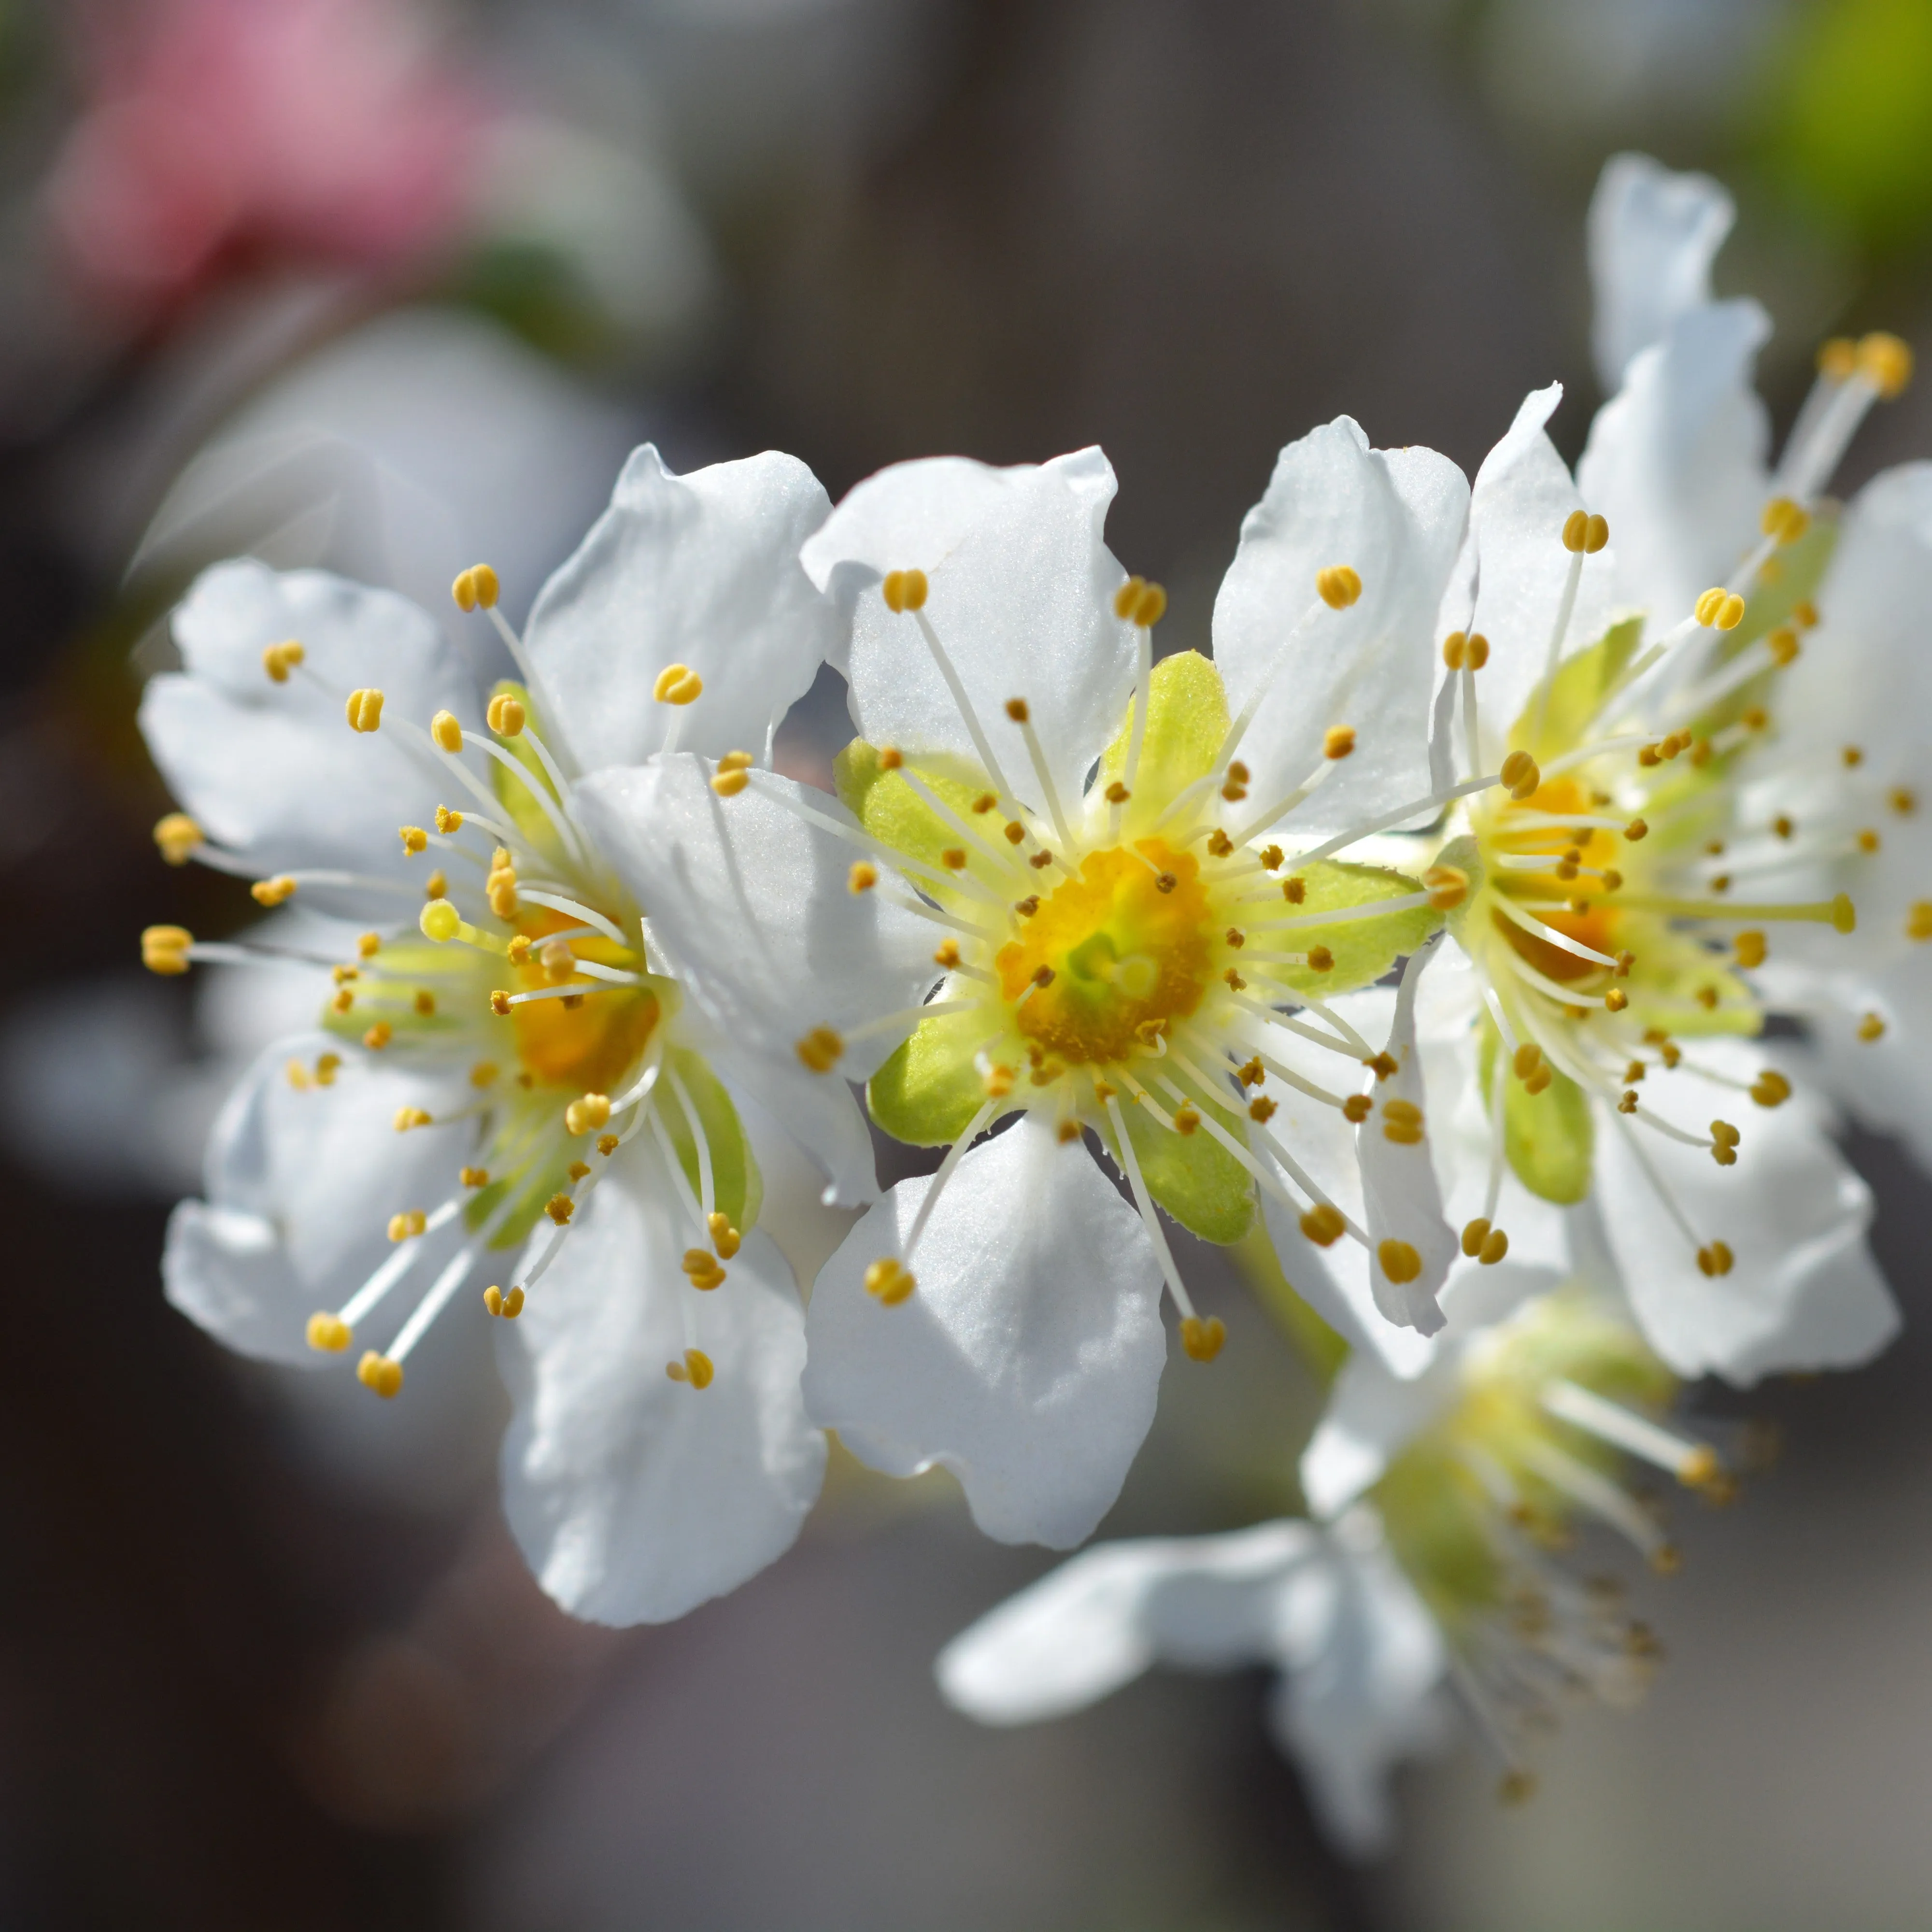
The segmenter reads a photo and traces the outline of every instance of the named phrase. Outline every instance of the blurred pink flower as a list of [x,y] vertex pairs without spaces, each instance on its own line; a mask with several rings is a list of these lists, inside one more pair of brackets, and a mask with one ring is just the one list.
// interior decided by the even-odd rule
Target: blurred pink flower
[[391,268],[436,246],[460,222],[487,110],[484,101],[435,65],[422,26],[400,0],[146,0],[139,7],[96,8],[86,16],[86,107],[56,164],[46,194],[58,242],[82,274],[101,291],[144,308],[178,296],[224,259],[294,256],[362,268]]

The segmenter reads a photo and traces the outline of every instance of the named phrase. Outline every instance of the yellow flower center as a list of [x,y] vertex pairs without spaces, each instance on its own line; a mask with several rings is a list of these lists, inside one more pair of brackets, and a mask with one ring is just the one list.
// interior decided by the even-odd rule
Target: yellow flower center
[[1044,898],[1018,938],[1001,947],[994,961],[1004,998],[1018,1002],[1014,1021],[1022,1036],[1070,1064],[1124,1060],[1147,1044],[1147,1032],[1190,1016],[1202,999],[1220,938],[1198,861],[1155,838],[1086,854],[1078,872]]
[[[536,1083],[580,1093],[613,1094],[643,1054],[662,1016],[662,1002],[650,986],[591,986],[580,996],[518,1003],[511,1011],[518,1058]],[[570,923],[558,914],[544,911],[536,918],[520,918],[519,928],[540,943],[514,971],[520,991],[533,991],[556,984],[539,950],[543,937]],[[636,954],[606,939],[578,937],[568,944],[577,958],[635,970]]]
[[[1500,804],[1474,814],[1474,826],[1484,862],[1486,892],[1534,903],[1538,921],[1596,952],[1614,958],[1624,949],[1622,915],[1604,875],[1616,878],[1633,865],[1632,851],[1620,834],[1602,827],[1539,826],[1535,819],[1553,816],[1576,818],[1602,812],[1585,786],[1567,775],[1548,782],[1520,802],[1502,794]],[[1606,980],[1606,968],[1538,937],[1508,916],[1492,901],[1487,908],[1490,926],[1529,967],[1562,985]],[[1504,866],[1498,861],[1547,856],[1546,869]]]

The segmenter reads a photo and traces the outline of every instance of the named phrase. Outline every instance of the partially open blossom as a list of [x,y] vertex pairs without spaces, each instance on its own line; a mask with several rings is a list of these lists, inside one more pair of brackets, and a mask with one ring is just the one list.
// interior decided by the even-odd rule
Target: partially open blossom
[[[496,612],[494,573],[480,566],[457,580],[458,602],[496,622],[524,677],[482,695],[435,624],[404,599],[324,575],[236,562],[206,573],[176,616],[184,668],[149,685],[141,722],[182,808],[157,831],[164,854],[253,876],[258,902],[310,904],[364,926],[313,1031],[272,1047],[228,1103],[208,1150],[207,1200],[183,1202],[171,1223],[164,1274],[175,1304],[244,1353],[356,1372],[380,1396],[400,1391],[409,1357],[437,1320],[494,1320],[516,1413],[504,1451],[506,1510],[541,1581],[567,1608],[608,1622],[668,1618],[740,1582],[787,1547],[818,1490],[825,1450],[800,1400],[804,1316],[788,1268],[756,1222],[761,1183],[736,1102],[758,1064],[708,1022],[652,946],[642,905],[578,805],[574,782],[593,765],[667,759],[681,743],[741,775],[764,755],[775,721],[809,685],[832,633],[832,614],[796,563],[798,545],[828,507],[808,471],[775,454],[674,477],[647,447],[626,466],[608,511],[546,588],[521,638]],[[762,1093],[850,1196],[870,1196],[869,1148],[850,1094],[801,1081],[802,1096]],[[211,958],[282,969],[274,939],[208,945],[166,926],[144,936],[144,956],[162,973]]]

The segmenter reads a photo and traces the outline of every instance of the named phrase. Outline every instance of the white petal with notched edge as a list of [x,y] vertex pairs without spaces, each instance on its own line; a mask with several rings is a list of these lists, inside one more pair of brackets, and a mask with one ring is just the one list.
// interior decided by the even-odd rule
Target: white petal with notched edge
[[[1428,720],[1437,667],[1434,622],[1463,533],[1469,486],[1454,463],[1426,448],[1374,451],[1358,424],[1343,416],[1282,449],[1263,499],[1244,518],[1238,550],[1218,592],[1213,617],[1214,652],[1237,716],[1266,680],[1273,681],[1237,754],[1253,774],[1250,790],[1257,800],[1281,796],[1321,767],[1325,734],[1332,725],[1354,728],[1356,748],[1286,825],[1293,830],[1336,831],[1429,793]],[[1318,572],[1340,565],[1354,568],[1362,582],[1359,600],[1343,610],[1320,606],[1298,637],[1296,630],[1316,602]]]
[[823,1270],[812,1292],[806,1394],[812,1414],[872,1467],[903,1477],[940,1463],[958,1475],[978,1526],[996,1539],[1070,1546],[1089,1534],[1114,1500],[1152,1418],[1166,1352],[1158,1265],[1146,1229],[1078,1142],[1058,1143],[1051,1123],[1028,1117],[964,1156],[929,1221],[910,1264],[918,1286],[908,1299],[889,1307],[866,1292],[862,1277],[874,1259],[898,1256],[931,1180],[903,1181],[869,1212]]
[[1681,315],[1711,302],[1710,268],[1731,229],[1736,212],[1730,196],[1718,183],[1704,175],[1672,172],[1645,155],[1626,152],[1606,162],[1592,198],[1587,222],[1588,258],[1594,304],[1592,344],[1599,380],[1606,394],[1618,389],[1634,356],[1663,338]]
[[[245,560],[218,566],[200,577],[172,620],[185,669],[151,679],[141,704],[140,727],[174,796],[209,836],[262,874],[316,867],[421,881],[421,861],[412,874],[397,835],[400,824],[429,822],[440,796],[435,766],[407,748],[394,725],[405,717],[425,728],[436,710],[448,709],[467,725],[476,717],[474,693],[463,661],[423,612],[401,598],[316,572],[279,572]],[[304,898],[326,908],[390,918],[411,909],[409,898],[316,886]],[[372,686],[385,693],[384,728],[373,734],[352,730],[344,715],[349,692]],[[265,650],[291,640],[303,644],[304,662],[282,683],[272,682],[262,664]]]
[[[1801,1086],[1780,1107],[1735,1115],[1742,1137],[1735,1166],[1720,1168],[1706,1150],[1670,1142],[1638,1125],[1644,1151],[1702,1241],[1724,1240],[1735,1258],[1728,1274],[1708,1277],[1697,1268],[1695,1251],[1640,1168],[1610,1109],[1597,1108],[1597,1192],[1609,1244],[1645,1336],[1673,1371],[1688,1378],[1709,1372],[1744,1386],[1771,1372],[1854,1366],[1876,1354],[1898,1331],[1899,1314],[1866,1244],[1873,1209],[1870,1190],[1844,1161],[1830,1138],[1827,1110]],[[1716,1040],[1687,1046],[1686,1058],[1732,1078],[1750,1082],[1768,1060],[1762,1048]],[[1708,1115],[1678,1090],[1650,1096],[1659,1111],[1686,1127],[1704,1128]]]
[[850,640],[844,661],[854,724],[862,738],[907,754],[946,754],[979,766],[971,735],[911,616],[891,613],[875,586],[887,571],[916,568],[927,574],[929,593],[923,611],[952,663],[1005,776],[1029,805],[1046,808],[1023,736],[1004,709],[1016,698],[1026,700],[1063,807],[1074,811],[1092,764],[1120,728],[1134,680],[1138,653],[1130,627],[1114,616],[1111,600],[1126,574],[1106,548],[1102,533],[1115,480],[1103,454],[1091,448],[1041,466],[995,469],[952,457],[894,466],[856,487],[805,549],[806,567],[850,614]]
[[[230,1347],[248,1355],[307,1366],[335,1360],[308,1347],[304,1330],[311,1314],[339,1307],[395,1251],[386,1231],[392,1214],[433,1209],[452,1192],[455,1161],[448,1132],[422,1128],[399,1136],[392,1124],[399,1107],[459,1107],[470,1095],[463,1074],[429,1077],[399,1064],[356,1054],[338,1068],[332,1084],[296,1090],[286,1074],[291,1060],[312,1070],[320,1054],[342,1052],[340,1040],[320,1033],[284,1039],[266,1048],[225,1103],[211,1136],[206,1160],[206,1200],[183,1201],[172,1215],[162,1265],[168,1300]],[[415,1264],[424,1286],[457,1244],[460,1232],[450,1228],[425,1238],[428,1249]],[[407,1282],[394,1292],[397,1300],[412,1300]],[[394,1307],[385,1307],[382,1324],[394,1328]]]
[[[526,644],[550,710],[581,772],[640,761],[662,748],[674,717],[680,717],[678,744],[716,758],[735,748],[762,754],[770,730],[809,686],[837,634],[837,616],[799,567],[798,548],[824,518],[830,502],[812,472],[794,458],[773,452],[676,476],[650,444],[634,452],[617,481],[609,508],[538,596],[527,627]],[[689,707],[664,705],[652,694],[660,673],[678,662],[700,674],[704,694]]]
[[[614,1625],[670,1620],[745,1582],[788,1549],[819,1490],[826,1454],[824,1436],[806,1420],[798,1388],[805,1352],[802,1312],[785,1264],[766,1237],[748,1232],[720,1287],[700,1295],[680,1271],[680,1256],[692,1236],[666,1207],[671,1192],[650,1151],[632,1148],[596,1190],[556,1262],[536,1285],[520,1317],[499,1325],[499,1358],[515,1409],[502,1456],[505,1511],[520,1547],[545,1591],[574,1616]],[[666,1376],[694,1337],[715,1366],[715,1380],[702,1390]]]

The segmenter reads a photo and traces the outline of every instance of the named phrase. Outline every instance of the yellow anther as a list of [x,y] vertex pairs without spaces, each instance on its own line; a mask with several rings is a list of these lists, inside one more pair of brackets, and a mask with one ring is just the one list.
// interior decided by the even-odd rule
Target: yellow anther
[[1491,1230],[1491,1223],[1486,1218],[1478,1216],[1466,1222],[1460,1235],[1460,1245],[1462,1253],[1466,1256],[1473,1258],[1479,1256]]
[[406,825],[398,829],[405,856],[415,856],[426,850],[428,836],[424,829],[418,826]]
[[1304,1237],[1317,1246],[1329,1246],[1346,1232],[1346,1222],[1339,1211],[1330,1203],[1318,1202],[1300,1216],[1299,1226]]
[[614,1154],[622,1144],[621,1137],[608,1132],[600,1136],[596,1144],[598,1154],[607,1158]]
[[1131,621],[1138,628],[1150,629],[1162,619],[1167,607],[1168,599],[1165,589],[1157,583],[1148,582],[1142,586],[1134,610],[1131,614]]
[[1306,896],[1306,880],[1300,875],[1291,875],[1282,881],[1283,898],[1289,904],[1299,904],[1304,902]]
[[494,916],[506,922],[515,917],[518,907],[514,873],[493,874],[486,889],[486,896]]
[[1444,664],[1450,669],[1460,669],[1464,664],[1467,636],[1464,632],[1456,631],[1451,633],[1444,639],[1442,646],[1442,656]]
[[1326,973],[1334,969],[1334,960],[1331,950],[1324,945],[1317,945],[1309,949],[1306,956],[1306,963],[1309,970],[1318,973]]
[[291,640],[267,646],[262,653],[263,670],[271,681],[278,684],[286,682],[292,669],[303,662],[306,654],[301,643]]
[[358,1381],[384,1400],[392,1399],[400,1391],[405,1376],[402,1364],[370,1350],[360,1359],[356,1372]]
[[1638,842],[1646,836],[1649,829],[1646,821],[1641,816],[1631,820],[1624,829],[1623,836],[1628,842]]
[[1574,555],[1584,553],[1588,532],[1589,518],[1588,513],[1580,508],[1570,513],[1565,520],[1561,534],[1564,548]]
[[881,1257],[867,1267],[863,1279],[866,1291],[885,1306],[894,1306],[904,1302],[914,1291],[916,1279],[895,1257]]
[[1606,1010],[1612,1013],[1622,1012],[1628,1006],[1628,996],[1622,988],[1613,987],[1604,994],[1603,1004]]
[[1768,950],[1766,936],[1761,931],[1753,929],[1742,932],[1736,934],[1734,941],[1736,963],[1741,968],[1752,969],[1761,966],[1767,957]]
[[1523,1083],[1526,1091],[1533,1096],[1540,1095],[1550,1086],[1553,1079],[1553,1070],[1546,1063],[1538,1066],[1533,1072],[1524,1078]]
[[511,1013],[512,994],[506,989],[494,989],[490,994],[490,1004],[492,1012],[498,1017],[506,1017]]
[[1811,520],[1809,512],[1789,497],[1778,497],[1766,503],[1760,524],[1764,534],[1774,538],[1781,544],[1790,544],[1801,538],[1808,530]]
[[182,812],[168,813],[155,824],[152,834],[164,862],[178,867],[186,864],[204,840],[202,830],[192,818]]
[[1900,816],[1909,816],[1916,812],[1918,803],[1917,794],[1908,787],[1896,786],[1888,793],[1888,802],[1891,808]]
[[932,955],[933,963],[942,968],[950,970],[960,965],[962,956],[957,941],[950,938],[942,942]]
[[1856,834],[1856,842],[1861,853],[1868,855],[1876,853],[1880,848],[1881,841],[1880,834],[1874,828],[1862,828]]
[[311,1084],[311,1077],[304,1064],[298,1058],[292,1058],[285,1064],[285,1076],[290,1087],[296,1091],[307,1090]]
[[144,929],[140,938],[143,964],[152,971],[164,976],[176,976],[187,973],[190,964],[188,950],[194,943],[192,934],[184,928],[176,926],[152,926]]
[[1131,796],[1129,788],[1121,782],[1116,780],[1108,784],[1104,794],[1106,799],[1110,804],[1120,805],[1128,802]]
[[1016,698],[1007,701],[1004,708],[1009,719],[1015,723],[1024,724],[1030,721],[1030,710],[1026,700],[1021,698]]
[[691,704],[703,694],[703,680],[695,670],[681,663],[672,663],[659,673],[653,685],[653,698],[658,701],[679,707]]
[[722,1259],[730,1260],[739,1252],[742,1238],[740,1231],[731,1224],[728,1216],[721,1212],[713,1212],[707,1218],[707,1227],[716,1252]]
[[[454,754],[461,752],[464,740],[460,722],[454,714],[446,710],[436,711],[430,721],[430,734],[436,746],[446,753]],[[454,816],[460,826],[460,814],[448,814],[440,806],[437,809],[438,830],[447,830],[441,822],[446,816]]]
[[1862,1042],[1870,1044],[1881,1038],[1886,1030],[1885,1020],[1876,1012],[1868,1012],[1862,1017],[1857,1028],[1857,1036]]
[[1785,626],[1774,631],[1766,638],[1766,646],[1775,664],[1780,668],[1787,667],[1801,654],[1799,640],[1796,630]]
[[1509,1243],[1506,1232],[1498,1228],[1492,1230],[1484,1243],[1477,1258],[1480,1264],[1485,1266],[1493,1265],[1504,1259],[1508,1254]]
[[1335,725],[1328,728],[1324,734],[1323,750],[1324,758],[1331,760],[1340,760],[1352,754],[1356,746],[1356,734],[1353,728],[1347,725]]
[[1617,1103],[1617,1110],[1621,1113],[1627,1115],[1635,1114],[1640,1105],[1638,1096],[1634,1090],[1628,1090],[1621,1095]]
[[352,1332],[348,1324],[332,1312],[317,1312],[309,1318],[305,1330],[308,1346],[320,1352],[338,1353],[347,1349],[352,1339]]
[[479,1166],[466,1166],[459,1169],[459,1184],[465,1188],[479,1189],[488,1186],[490,1181],[488,1169]]
[[860,860],[853,862],[848,874],[848,889],[853,894],[860,894],[869,890],[878,884],[879,875],[877,867],[867,861]]
[[367,1030],[362,1037],[362,1046],[371,1051],[380,1051],[389,1045],[393,1037],[393,1028],[389,1022],[385,1020],[377,1020]]
[[1373,1106],[1373,1101],[1370,1096],[1361,1093],[1348,1096],[1343,1102],[1342,1109],[1346,1118],[1352,1124],[1358,1125],[1366,1119]]
[[315,1077],[318,1085],[326,1088],[332,1085],[336,1074],[342,1064],[340,1056],[332,1052],[325,1052],[318,1057],[315,1069]]
[[1411,1244],[1390,1237],[1380,1242],[1376,1247],[1376,1257],[1387,1279],[1393,1283],[1402,1285],[1418,1279],[1423,1269],[1420,1254]]
[[404,1106],[398,1109],[394,1118],[394,1127],[398,1132],[406,1132],[412,1128],[428,1126],[433,1124],[433,1118],[428,1111],[416,1107]]
[[1184,1318],[1179,1327],[1184,1349],[1191,1360],[1204,1363],[1212,1361],[1220,1353],[1226,1341],[1226,1325],[1218,1316],[1202,1318],[1192,1316]]
[[[880,770],[888,772],[901,769],[904,764],[903,754],[896,748],[885,746],[879,749],[878,761]],[[993,800],[991,794],[982,794],[988,801],[984,806],[976,802],[974,808],[976,812],[989,809]]]
[[380,688],[364,688],[352,691],[346,702],[346,716],[351,728],[359,733],[369,734],[379,730],[385,696]]
[[1191,1103],[1184,1102],[1177,1108],[1172,1118],[1174,1131],[1183,1136],[1190,1136],[1196,1132],[1201,1123],[1201,1115]]
[[488,564],[480,564],[466,569],[458,576],[452,584],[452,596],[460,608],[466,613],[480,608],[486,610],[496,605],[500,589],[496,572]]
[[1423,873],[1421,882],[1432,908],[1448,910],[1462,903],[1468,892],[1469,880],[1467,872],[1457,866],[1438,864],[1429,868]]
[[944,849],[940,855],[942,863],[947,869],[957,872],[964,869],[968,862],[968,854],[964,848],[950,848]]
[[1706,627],[1714,626],[1730,593],[1721,586],[1711,588],[1700,596],[1694,608],[1694,614],[1698,624]]
[[1277,844],[1271,844],[1262,848],[1258,856],[1258,860],[1264,869],[1271,872],[1278,869],[1282,862],[1284,854],[1282,848]]
[[1016,846],[1024,842],[1026,834],[1024,826],[1016,821],[1009,821],[1003,826],[1003,835],[1010,844]]
[[552,983],[560,983],[569,979],[576,968],[576,957],[568,941],[560,938],[551,938],[538,950],[537,956],[542,969]]
[[1335,610],[1346,609],[1357,602],[1361,593],[1361,579],[1352,567],[1343,565],[1324,568],[1317,572],[1316,584],[1318,595],[1324,603]]
[[921,610],[926,601],[929,586],[924,572],[916,568],[887,572],[880,586],[886,607],[896,614]]
[[1586,554],[1596,554],[1606,546],[1609,538],[1609,528],[1606,520],[1600,514],[1593,513],[1588,517],[1582,549]]
[[442,944],[458,938],[465,925],[457,908],[446,898],[439,898],[426,902],[418,917],[419,928],[425,938]]
[[491,730],[501,736],[515,737],[523,732],[527,721],[526,708],[520,700],[508,692],[500,692],[491,698],[486,710],[486,720]]
[[1483,633],[1473,633],[1466,640],[1463,654],[1463,668],[1472,671],[1482,668],[1487,662],[1490,650],[1490,642]]
[[423,1210],[412,1210],[396,1213],[387,1222],[388,1238],[392,1244],[398,1244],[423,1234],[426,1229],[427,1217]]
[[280,905],[296,893],[298,883],[291,877],[284,874],[253,883],[250,888],[251,896],[262,906],[272,908]]
[[607,1126],[611,1115],[611,1103],[608,1096],[590,1091],[570,1103],[566,1110],[565,1118],[567,1132],[578,1137]]
[[720,1265],[717,1258],[707,1250],[694,1247],[686,1250],[680,1264],[694,1288],[706,1292],[714,1290],[727,1279],[726,1270]]
[[718,760],[717,770],[711,782],[712,788],[719,796],[734,797],[746,788],[749,782],[749,772],[754,761],[750,754],[742,751],[730,751]]
[[709,1386],[715,1377],[715,1367],[710,1357],[702,1351],[694,1348],[686,1350],[682,1360],[674,1360],[667,1364],[666,1375],[674,1382],[688,1384],[694,1390],[702,1390]]
[[1386,1138],[1400,1144],[1412,1145],[1420,1144],[1424,1137],[1424,1116],[1421,1110],[1412,1102],[1398,1098],[1386,1102],[1384,1108],[1384,1133]]
[[567,1193],[560,1192],[553,1196],[544,1204],[544,1212],[558,1226],[567,1225],[574,1210],[574,1202]]
[[1128,578],[1114,595],[1113,606],[1116,616],[1124,620],[1131,620],[1138,607],[1141,592],[1145,586],[1145,580],[1137,574]]
[[500,1286],[492,1285],[485,1288],[483,1298],[487,1310],[493,1316],[501,1316],[504,1305],[504,1298]]
[[1722,1240],[1714,1240],[1697,1250],[1696,1260],[1700,1270],[1708,1276],[1716,1277],[1729,1274],[1734,1264],[1734,1256],[1728,1245]]
[[1911,348],[1898,336],[1886,332],[1872,332],[1863,338],[1856,346],[1858,372],[1876,389],[1882,399],[1894,399],[1910,382],[1915,360]]
[[1839,337],[1829,339],[1820,345],[1817,356],[1818,371],[1828,380],[1840,382],[1850,377],[1858,366],[1858,344],[1849,338]]
[[1912,903],[1908,911],[1906,926],[1906,937],[1916,941],[1932,940],[1932,901],[1920,900]]
[[1830,922],[1834,929],[1841,935],[1848,935],[1855,931],[1856,924],[1856,909],[1850,896],[1841,892],[1835,896],[1831,903],[1829,913]]
[[1016,1078],[1015,1069],[1003,1064],[994,1064],[988,1067],[983,1074],[982,1081],[982,1090],[986,1097],[994,1099],[1004,1098],[1010,1092]]
[[796,1042],[796,1051],[800,1060],[811,1070],[820,1074],[829,1073],[842,1055],[844,1047],[842,1036],[830,1027],[820,1026],[812,1030]]
[[1265,1124],[1277,1110],[1276,1102],[1265,1096],[1258,1096],[1250,1102],[1248,1111],[1250,1118],[1258,1124]]
[[1741,622],[1745,613],[1746,602],[1743,596],[1734,592],[1727,595],[1713,620],[1716,628],[1727,632],[1736,628]]
[[1538,762],[1527,752],[1519,748],[1507,754],[1498,771],[1498,777],[1513,798],[1521,801],[1532,796],[1540,787],[1542,780]]
[[1768,1068],[1762,1070],[1749,1089],[1752,1098],[1760,1106],[1774,1108],[1790,1096],[1792,1088],[1788,1078],[1777,1070]]
[[437,1008],[434,993],[428,988],[418,988],[413,996],[412,1004],[415,1012],[419,1017],[433,1017]]
[[374,958],[381,949],[381,934],[370,930],[359,935],[357,942],[357,950],[359,958],[365,960]]
[[346,987],[338,991],[333,997],[332,1002],[333,1010],[338,1014],[346,1014],[352,1009],[354,1001],[353,991]]
[[1741,1138],[1739,1130],[1732,1124],[1721,1119],[1714,1119],[1709,1125],[1714,1146],[1734,1150],[1739,1144]]

